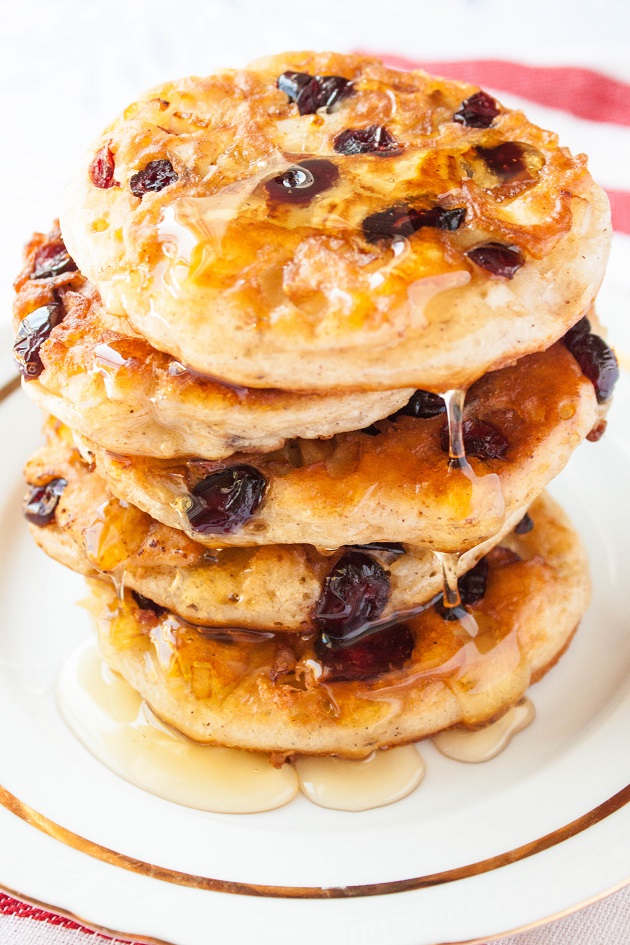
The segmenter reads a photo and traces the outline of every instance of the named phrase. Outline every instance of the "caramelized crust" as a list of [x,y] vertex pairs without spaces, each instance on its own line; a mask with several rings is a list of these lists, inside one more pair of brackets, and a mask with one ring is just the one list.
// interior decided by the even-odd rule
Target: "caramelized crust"
[[[470,459],[472,472],[449,468],[440,440],[445,415],[426,420],[403,416],[377,423],[378,435],[357,432],[342,434],[326,442],[292,441],[280,452],[263,456],[236,454],[225,465],[198,460],[177,463],[118,456],[81,441],[82,452],[93,460],[115,495],[209,546],[308,543],[325,548],[382,541],[400,541],[444,551],[465,551],[496,532],[507,518],[530,503],[567,462],[574,449],[596,424],[598,409],[592,384],[583,375],[576,361],[561,343],[544,352],[527,356],[511,367],[485,375],[468,393],[464,416],[489,422],[507,438],[508,448],[504,458]],[[232,534],[204,535],[195,532],[185,514],[191,488],[213,471],[239,462],[256,467],[268,481],[267,495],[253,517]]]
[[42,280],[32,278],[38,256],[59,244],[60,234],[55,229],[47,237],[36,233],[26,248],[24,269],[16,283],[18,293],[14,306],[14,329],[33,310],[58,298],[64,309],[64,320],[54,328],[39,350],[44,372],[24,383],[24,389],[38,405],[105,449],[125,454],[166,457],[201,455],[209,459],[222,459],[237,451],[267,452],[282,447],[288,437],[316,438],[366,426],[394,412],[407,402],[414,389],[396,391],[296,394],[282,391],[233,387],[191,372],[169,355],[155,349],[137,335],[124,317],[111,316],[104,308],[97,291],[77,270]]
[[[555,342],[590,307],[602,278],[610,237],[609,208],[603,191],[591,180],[583,154],[574,158],[552,134],[529,123],[523,115],[500,106],[490,128],[469,127],[453,119],[463,101],[476,91],[472,86],[415,72],[399,73],[368,57],[303,52],[271,57],[244,69],[167,83],[148,92],[102,133],[70,186],[62,219],[63,235],[82,272],[99,288],[108,311],[127,314],[134,327],[153,344],[201,372],[252,387],[304,390],[424,388],[439,391],[468,385],[487,371]],[[305,115],[275,83],[285,70],[343,77],[352,82],[351,92],[330,108]],[[362,225],[369,216],[403,205],[418,210],[466,211],[458,229],[425,226],[396,240],[372,238]],[[482,268],[466,253],[490,241],[514,248],[524,262],[511,280]],[[342,154],[334,146],[341,132],[378,126],[398,145],[377,153]],[[171,168],[156,189],[138,194],[137,177],[153,167]],[[312,198],[300,191],[283,197],[291,182],[305,177],[313,170]],[[111,177],[94,175],[96,154],[111,162]],[[505,144],[513,160],[493,150]]]
[[416,740],[458,723],[473,727],[489,721],[517,702],[531,681],[540,678],[562,652],[587,607],[590,592],[586,556],[577,536],[556,504],[542,496],[532,508],[534,531],[510,540],[523,560],[497,549],[489,554],[489,575],[485,597],[471,608],[480,630],[473,639],[457,621],[444,621],[432,606],[408,622],[414,637],[413,653],[401,669],[393,669],[367,681],[325,682],[310,638],[278,634],[263,638],[219,635],[187,627],[170,615],[158,616],[140,608],[126,595],[123,603],[105,583],[93,582],[93,602],[104,659],[136,688],[162,719],[199,742],[271,751],[336,754],[358,758],[372,750]]
[[[86,576],[110,575],[117,586],[125,585],[194,624],[262,630],[303,631],[313,627],[313,612],[326,576],[339,556],[325,555],[308,545],[268,545],[244,548],[227,548],[213,552],[188,538],[182,531],[165,526],[138,509],[115,498],[95,470],[85,464],[72,444],[71,432],[51,419],[46,426],[48,445],[36,451],[25,467],[25,479],[35,487],[60,478],[67,481],[51,523],[42,528],[31,524],[31,532],[37,544],[53,559]],[[408,548],[404,555],[375,550],[369,553],[388,570],[390,594],[381,618],[419,606],[439,594],[442,586],[439,563],[430,550]],[[523,513],[521,509],[496,537],[460,557],[459,570],[462,574],[507,533]]]

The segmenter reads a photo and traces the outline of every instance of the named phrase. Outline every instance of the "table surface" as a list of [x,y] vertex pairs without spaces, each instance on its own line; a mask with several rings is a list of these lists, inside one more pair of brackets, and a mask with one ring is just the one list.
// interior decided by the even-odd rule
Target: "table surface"
[[[360,49],[400,55],[416,61],[501,59],[546,66],[568,65],[604,71],[610,78],[630,82],[630,6],[623,0],[601,0],[597,6],[586,0],[531,0],[525,8],[498,0],[415,0],[388,0],[387,5],[371,0],[316,0],[296,6],[279,0],[185,0],[115,0],[87,3],[82,0],[23,0],[0,8],[0,86],[5,90],[0,175],[4,220],[0,232],[0,301],[6,313],[11,304],[11,280],[20,267],[21,244],[33,229],[46,230],[55,216],[64,182],[92,136],[143,89],[166,78],[246,63],[249,59],[284,49],[313,48]],[[593,173],[612,195],[617,227],[630,234],[630,128],[594,121],[585,102],[572,104],[584,113],[569,120],[564,112],[541,110],[539,104],[527,110],[535,121],[540,112],[573,150],[589,151]],[[503,940],[506,945],[626,945],[630,937],[630,889],[626,889],[574,915]],[[113,941],[0,895],[0,945],[100,945]],[[512,104],[510,92],[525,95],[516,71],[503,70],[499,91],[506,104]],[[630,125],[630,88],[625,94],[626,113],[615,119],[621,125]],[[11,370],[5,352],[0,355],[0,384]],[[630,260],[630,235],[617,241],[626,260]]]

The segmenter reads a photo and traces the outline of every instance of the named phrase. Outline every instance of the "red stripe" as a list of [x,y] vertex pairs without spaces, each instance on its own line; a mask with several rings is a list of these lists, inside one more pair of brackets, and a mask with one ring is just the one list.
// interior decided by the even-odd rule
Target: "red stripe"
[[581,67],[549,67],[533,66],[501,60],[442,61],[414,60],[391,54],[384,54],[380,56],[387,65],[401,69],[423,68],[433,73],[480,86],[487,86],[519,96],[549,107],[565,111],[587,120],[630,126],[630,85],[599,72]]
[[607,189],[606,191],[611,204],[613,229],[618,232],[624,233],[630,235],[630,191],[611,190]]
[[[66,917],[54,914],[26,903],[17,900],[3,893],[0,893],[0,914],[35,920],[72,930],[78,930],[88,934],[92,941],[95,932]],[[122,945],[134,945],[127,940],[116,939],[116,942]]]

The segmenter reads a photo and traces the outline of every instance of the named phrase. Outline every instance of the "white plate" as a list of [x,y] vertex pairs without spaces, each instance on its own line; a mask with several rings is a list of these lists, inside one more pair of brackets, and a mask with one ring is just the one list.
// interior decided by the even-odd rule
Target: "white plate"
[[91,633],[88,618],[74,603],[84,595],[82,579],[45,558],[33,545],[21,517],[21,465],[38,440],[39,416],[23,395],[13,393],[0,407],[1,474],[0,593],[0,884],[6,889],[130,938],[156,939],[179,945],[206,945],[209,937],[222,944],[255,941],[261,945],[319,945],[323,935],[331,944],[416,945],[482,940],[563,914],[630,881],[630,755],[626,749],[630,722],[630,544],[627,540],[629,520],[630,446],[626,439],[630,415],[630,383],[627,376],[620,382],[607,436],[597,445],[583,444],[552,489],[577,524],[589,547],[595,588],[594,602],[566,657],[532,692],[538,719],[497,758],[485,765],[465,766],[440,756],[429,744],[421,748],[429,773],[416,793],[396,805],[355,815],[317,808],[300,796],[286,808],[258,815],[212,815],[180,807],[143,792],[113,775],[74,740],[57,713],[51,689],[64,658]]

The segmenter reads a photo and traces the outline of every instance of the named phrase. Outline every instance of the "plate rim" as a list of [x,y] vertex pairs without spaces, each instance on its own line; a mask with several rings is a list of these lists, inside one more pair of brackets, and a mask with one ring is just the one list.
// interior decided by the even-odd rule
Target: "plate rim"
[[[630,783],[585,814],[541,837],[508,851],[465,866],[404,880],[395,880],[345,887],[306,887],[272,886],[228,880],[218,880],[153,865],[113,850],[82,837],[41,814],[0,785],[0,806],[30,827],[34,827],[61,844],[95,860],[176,886],[193,888],[203,892],[221,892],[235,896],[287,900],[315,901],[320,900],[351,900],[416,891],[495,871],[555,847],[595,826],[630,804]],[[514,928],[470,939],[436,943],[434,945],[480,945],[537,928],[575,913],[630,885],[630,872],[623,880],[602,891],[558,911]],[[0,883],[0,890],[13,897],[69,919],[103,934],[149,945],[177,945],[170,940],[115,930],[84,918],[71,911],[28,895]],[[15,376],[0,387],[0,405],[4,404],[21,385],[20,376]]]
[[[630,783],[596,807],[567,824],[540,838],[530,841],[516,848],[471,864],[404,880],[394,880],[359,885],[327,887],[317,886],[274,886],[211,878],[155,865],[116,851],[81,836],[38,812],[0,785],[0,805],[29,825],[67,846],[93,858],[132,872],[175,885],[213,892],[260,898],[310,900],[355,899],[409,892],[453,882],[496,870],[540,853],[578,835],[604,820],[630,803]],[[625,882],[630,885],[630,874]]]
[[[91,931],[110,937],[115,940],[122,939],[137,945],[177,945],[174,941],[113,929],[104,925],[94,923],[73,912],[19,892],[1,883],[0,891],[31,906],[66,918]],[[485,945],[503,940],[508,937],[537,929],[576,914],[582,910],[600,902],[630,885],[630,878],[609,888],[572,906],[553,914],[507,930],[500,933],[494,933],[475,938],[448,942],[435,942],[435,945]]]

